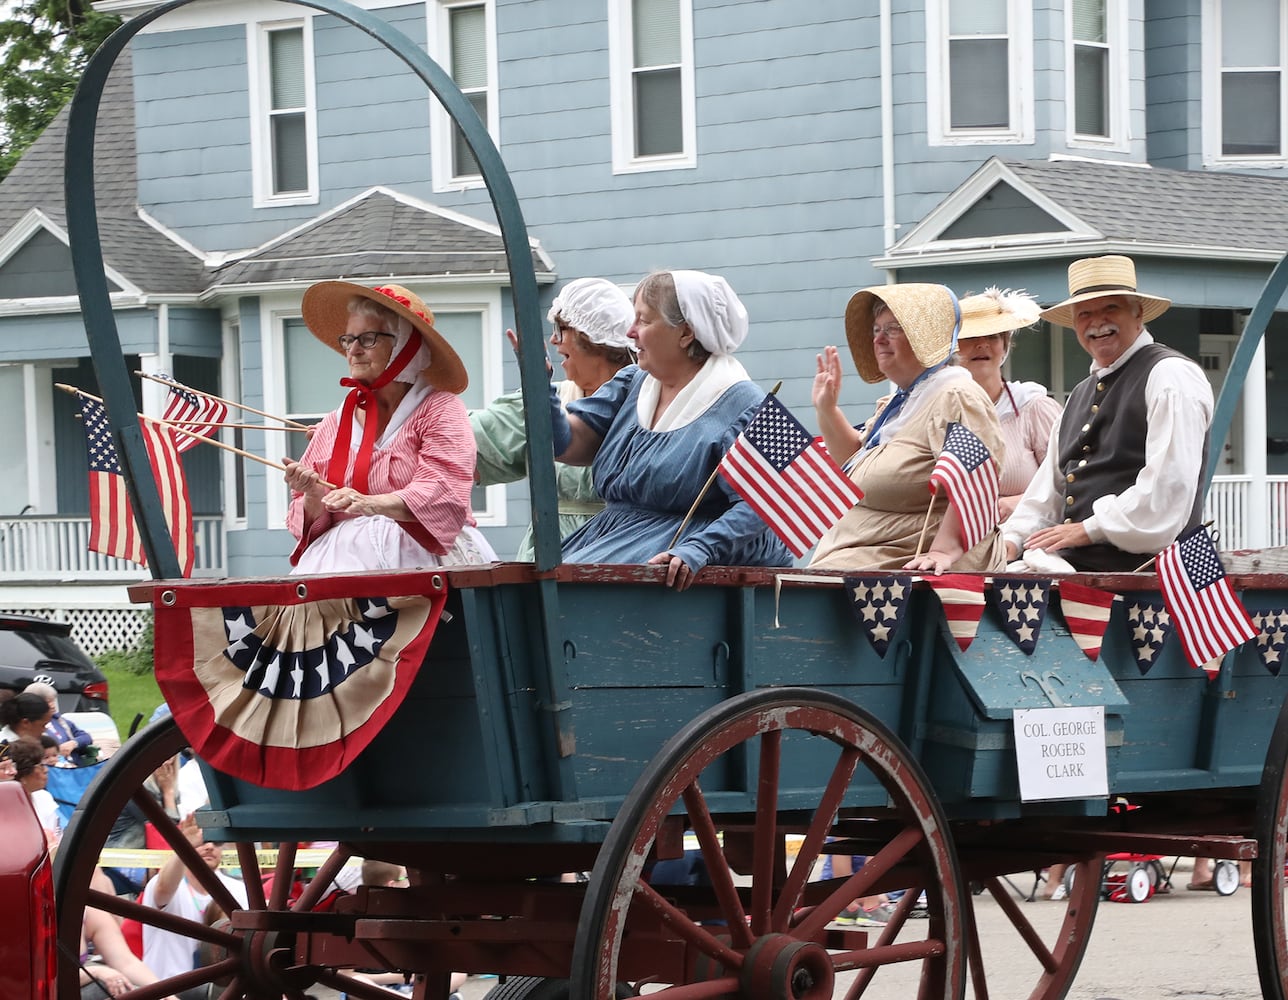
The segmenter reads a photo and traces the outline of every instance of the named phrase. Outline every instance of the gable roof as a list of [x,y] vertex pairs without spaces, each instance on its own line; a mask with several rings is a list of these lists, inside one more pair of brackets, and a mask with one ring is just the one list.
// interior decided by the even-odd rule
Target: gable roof
[[[96,195],[101,244],[106,268],[127,283],[151,294],[197,294],[204,284],[204,260],[165,236],[141,217],[138,207],[132,61],[127,47],[112,69],[102,93],[95,137]],[[27,219],[34,208],[50,221],[49,231],[66,243],[66,215],[64,202],[63,161],[69,106],[65,106],[0,184],[0,239]]]
[[[1008,260],[1114,252],[1147,253],[1163,257],[1196,257],[1242,261],[1277,261],[1288,247],[1288,179],[1211,171],[1183,171],[1101,161],[1071,160],[1020,162],[991,158],[884,255],[873,262],[876,267],[900,267],[968,260]],[[989,212],[985,203],[996,198],[1012,210]],[[1021,232],[1018,223],[1029,223],[1028,231]]]
[[[302,283],[338,278],[361,281],[394,278],[404,282],[418,278],[450,278],[455,282],[484,279],[492,283],[509,276],[504,244],[498,229],[465,215],[446,210],[378,186],[220,267],[209,286],[213,291],[239,287]],[[538,245],[532,247],[532,261],[540,283],[554,281],[554,266]]]

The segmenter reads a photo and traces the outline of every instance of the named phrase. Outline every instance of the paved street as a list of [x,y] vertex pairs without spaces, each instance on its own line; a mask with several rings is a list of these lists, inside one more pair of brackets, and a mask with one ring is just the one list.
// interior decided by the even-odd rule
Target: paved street
[[[1250,891],[1242,888],[1230,897],[1186,891],[1189,864],[1185,860],[1175,873],[1176,890],[1141,904],[1101,902],[1090,945],[1068,1000],[1261,1000],[1251,936]],[[994,1000],[1017,1000],[1028,997],[1037,973],[995,900],[984,894],[976,902],[990,997]],[[916,970],[887,968],[880,972],[863,1000],[905,1000],[916,995]],[[1019,904],[1038,930],[1054,930],[1062,917],[1064,906],[1044,901]],[[496,985],[495,979],[471,979],[461,992],[464,1000],[483,1000]],[[1030,888],[1032,875],[1015,877],[1021,891]]]

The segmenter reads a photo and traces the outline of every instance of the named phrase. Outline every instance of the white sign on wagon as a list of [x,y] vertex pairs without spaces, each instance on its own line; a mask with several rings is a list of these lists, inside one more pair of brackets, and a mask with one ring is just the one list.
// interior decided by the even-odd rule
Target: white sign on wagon
[[1108,795],[1106,743],[1103,706],[1019,709],[1014,711],[1014,736],[1021,801],[1103,797]]

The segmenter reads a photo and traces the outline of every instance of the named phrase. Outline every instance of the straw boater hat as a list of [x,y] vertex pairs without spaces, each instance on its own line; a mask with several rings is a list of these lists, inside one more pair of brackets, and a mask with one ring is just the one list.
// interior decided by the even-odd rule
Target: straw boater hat
[[459,394],[468,387],[468,375],[460,358],[448,342],[433,326],[434,316],[421,298],[403,286],[391,284],[373,288],[346,281],[330,280],[314,284],[305,292],[302,302],[302,316],[309,330],[327,346],[344,355],[337,340],[346,330],[349,318],[348,303],[355,296],[364,297],[385,307],[409,321],[428,346],[431,360],[425,371],[427,380],[437,389]]
[[1165,312],[1171,305],[1170,299],[1141,293],[1137,290],[1135,266],[1132,258],[1121,255],[1109,255],[1077,260],[1070,264],[1068,270],[1069,298],[1042,312],[1041,317],[1056,325],[1073,329],[1074,325],[1072,305],[1090,299],[1114,295],[1128,295],[1136,297],[1142,305],[1142,323],[1147,323]]
[[873,315],[877,300],[883,301],[900,323],[915,355],[924,368],[930,368],[946,360],[954,349],[960,314],[956,296],[946,286],[926,283],[910,283],[866,288],[856,293],[849,301],[845,317],[847,339],[859,374],[868,383],[878,383],[886,378],[877,365],[872,342]]
[[1003,290],[994,286],[986,289],[983,293],[960,298],[961,318],[961,329],[958,337],[959,341],[1012,332],[1035,324],[1040,317],[1040,309],[1034,297],[1022,291]]

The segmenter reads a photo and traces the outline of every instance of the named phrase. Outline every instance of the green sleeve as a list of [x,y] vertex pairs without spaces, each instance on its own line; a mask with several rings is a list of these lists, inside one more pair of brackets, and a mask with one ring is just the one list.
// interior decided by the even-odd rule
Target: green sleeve
[[485,408],[468,412],[477,447],[476,476],[478,484],[484,486],[514,482],[527,477],[523,398],[521,392],[517,390],[497,398]]

